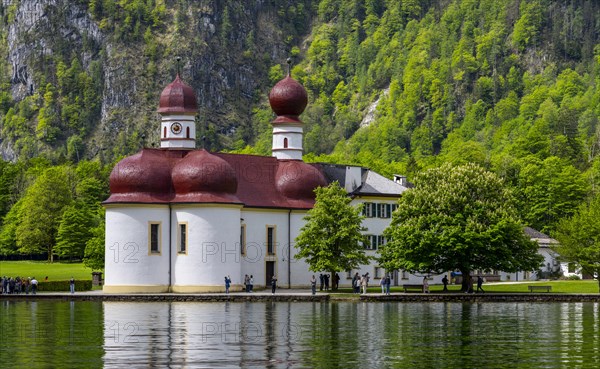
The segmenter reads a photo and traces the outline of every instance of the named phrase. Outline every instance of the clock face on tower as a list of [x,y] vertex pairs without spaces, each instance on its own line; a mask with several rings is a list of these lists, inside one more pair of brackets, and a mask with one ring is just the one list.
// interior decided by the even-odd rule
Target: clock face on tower
[[180,123],[176,122],[172,123],[170,128],[172,133],[175,134],[179,134],[182,130],[182,125]]

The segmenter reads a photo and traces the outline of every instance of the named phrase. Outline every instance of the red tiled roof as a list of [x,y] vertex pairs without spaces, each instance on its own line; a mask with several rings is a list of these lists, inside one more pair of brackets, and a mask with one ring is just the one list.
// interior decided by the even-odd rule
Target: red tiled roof
[[314,204],[314,188],[328,184],[318,167],[296,160],[279,160],[274,157],[218,153],[209,153],[204,150],[188,151],[184,150],[144,149],[139,153],[124,159],[116,165],[110,177],[111,195],[103,204],[126,203],[238,203],[248,207],[297,209],[311,209]]

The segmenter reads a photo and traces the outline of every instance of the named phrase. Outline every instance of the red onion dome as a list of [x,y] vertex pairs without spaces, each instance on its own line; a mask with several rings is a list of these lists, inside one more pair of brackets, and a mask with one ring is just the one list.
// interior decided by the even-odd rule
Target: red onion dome
[[111,195],[106,202],[167,202],[172,194],[170,160],[165,156],[163,151],[154,149],[144,149],[140,152],[122,160],[113,168],[109,179],[109,183]]
[[273,87],[269,95],[269,101],[272,109],[278,117],[277,117],[273,123],[296,122],[300,122],[298,116],[303,112],[307,105],[308,101],[307,91],[300,83],[293,79],[288,75]]
[[175,80],[163,90],[160,97],[158,113],[162,114],[167,113],[196,114],[198,109],[197,106],[195,91],[189,86],[182,82],[178,73]]
[[276,186],[279,192],[290,199],[315,199],[315,195],[314,190],[318,187],[326,187],[328,184],[322,173],[316,168],[311,165],[298,160],[291,160],[287,161],[280,161],[276,174]]
[[240,202],[235,195],[237,189],[237,178],[234,170],[232,166],[224,160],[204,150],[190,151],[172,170],[173,185],[176,193],[175,202]]

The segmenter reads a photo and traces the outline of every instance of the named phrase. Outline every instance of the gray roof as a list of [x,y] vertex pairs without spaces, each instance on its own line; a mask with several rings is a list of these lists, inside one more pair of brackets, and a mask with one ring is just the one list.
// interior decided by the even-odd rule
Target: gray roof
[[340,165],[336,164],[319,163],[320,168],[326,179],[330,183],[338,181],[341,187],[345,188],[350,195],[359,196],[383,196],[398,197],[409,188],[387,178],[376,172],[367,168],[355,166]]

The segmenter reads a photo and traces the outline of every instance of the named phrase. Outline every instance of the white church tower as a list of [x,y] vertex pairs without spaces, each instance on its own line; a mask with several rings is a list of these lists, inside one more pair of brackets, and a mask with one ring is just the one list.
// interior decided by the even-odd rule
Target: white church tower
[[299,117],[306,107],[308,100],[307,93],[304,87],[295,80],[290,77],[290,73],[288,68],[288,75],[273,87],[269,95],[270,106],[277,116],[272,123],[273,127],[273,134],[272,155],[278,159],[283,159],[302,160],[303,150],[303,124]]
[[195,123],[195,118],[197,114],[197,104],[194,92],[192,88],[181,81],[178,73],[175,80],[165,88],[161,94],[160,99],[158,112],[161,116],[160,148],[169,149],[195,149],[196,128]]

